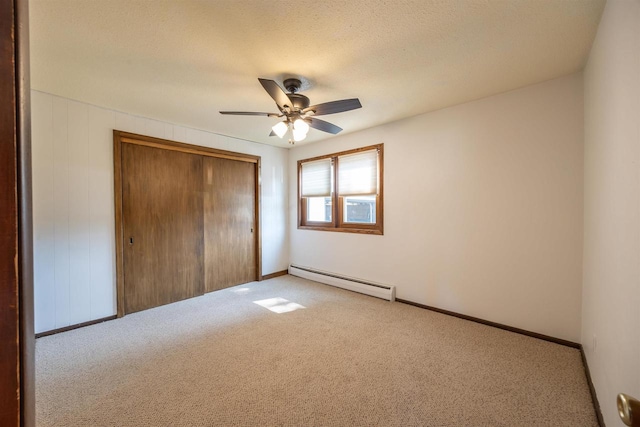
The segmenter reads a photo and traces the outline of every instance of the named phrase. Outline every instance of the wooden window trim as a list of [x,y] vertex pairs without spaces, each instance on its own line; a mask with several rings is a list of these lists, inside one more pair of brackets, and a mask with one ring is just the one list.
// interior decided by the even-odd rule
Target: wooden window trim
[[[383,210],[384,199],[383,195],[384,159],[384,143],[359,148],[300,160],[298,162],[298,229],[366,234],[383,235]],[[346,223],[342,219],[344,197],[337,195],[339,163],[337,157],[360,152],[373,150],[378,149],[378,193],[376,196],[376,224],[352,223]],[[302,172],[302,164],[307,162],[325,159],[331,158],[334,164],[333,173],[333,187],[331,195],[332,203],[332,222],[315,222],[307,221],[307,198],[301,196]]]

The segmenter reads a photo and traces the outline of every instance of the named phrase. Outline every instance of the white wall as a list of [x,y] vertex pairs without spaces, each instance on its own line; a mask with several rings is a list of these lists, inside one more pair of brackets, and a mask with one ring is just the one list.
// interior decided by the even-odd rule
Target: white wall
[[35,328],[37,333],[116,314],[113,179],[113,129],[120,130],[194,144],[261,156],[262,160],[262,271],[266,274],[286,269],[288,264],[287,207],[287,168],[288,150],[254,143],[156,121],[97,107],[32,90],[33,200],[35,284]]
[[640,130],[640,0],[608,0],[585,72],[585,165],[583,307],[582,341],[605,421],[610,426],[622,425],[616,411],[616,395],[622,391],[640,399]]
[[397,297],[577,342],[580,338],[581,306],[583,171],[583,91],[581,73],[510,92],[293,149],[289,161],[289,176],[296,177],[296,160],[381,142],[385,144],[385,177],[384,236],[337,233],[297,229],[296,180],[292,179],[289,187],[291,262],[337,273],[397,285]]

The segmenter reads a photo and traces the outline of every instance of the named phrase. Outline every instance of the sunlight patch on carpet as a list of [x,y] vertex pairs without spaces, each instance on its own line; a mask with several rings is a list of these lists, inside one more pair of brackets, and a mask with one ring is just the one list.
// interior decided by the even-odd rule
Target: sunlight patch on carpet
[[256,304],[268,309],[273,312],[278,313],[284,313],[306,308],[304,306],[279,297],[255,301],[252,301]]

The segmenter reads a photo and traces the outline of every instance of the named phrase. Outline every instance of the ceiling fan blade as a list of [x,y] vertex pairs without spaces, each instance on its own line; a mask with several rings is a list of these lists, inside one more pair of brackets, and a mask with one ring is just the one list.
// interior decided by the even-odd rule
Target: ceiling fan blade
[[336,134],[343,130],[341,128],[328,122],[315,118],[309,118],[304,120],[309,123],[309,126],[322,131],[333,134]]
[[220,114],[229,115],[236,115],[253,116],[257,116],[276,117],[280,117],[281,115],[275,113],[257,112],[251,112],[231,111],[220,111]]
[[358,98],[354,98],[352,99],[348,99],[335,101],[314,105],[304,109],[302,113],[306,113],[310,111],[314,111],[316,115],[324,115],[338,113],[355,109],[363,107],[362,106]]
[[291,108],[293,105],[293,103],[287,95],[282,89],[275,81],[266,79],[259,78],[258,79],[263,87],[274,100],[278,106],[281,110],[285,108],[285,106]]

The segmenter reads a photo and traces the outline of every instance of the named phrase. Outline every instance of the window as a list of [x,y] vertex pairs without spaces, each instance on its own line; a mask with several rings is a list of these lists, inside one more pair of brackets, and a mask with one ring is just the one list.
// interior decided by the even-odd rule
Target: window
[[383,144],[298,161],[299,217],[299,228],[306,229],[374,234],[383,234],[383,196]]

